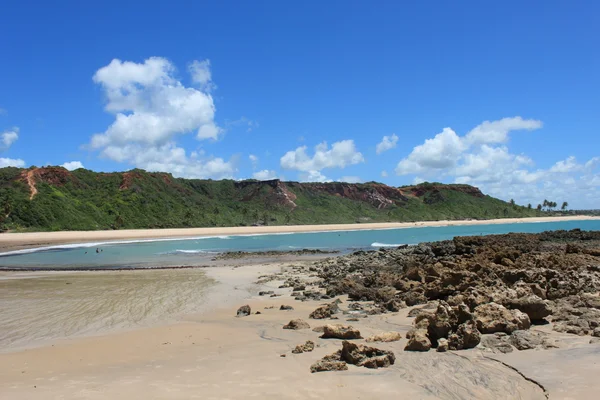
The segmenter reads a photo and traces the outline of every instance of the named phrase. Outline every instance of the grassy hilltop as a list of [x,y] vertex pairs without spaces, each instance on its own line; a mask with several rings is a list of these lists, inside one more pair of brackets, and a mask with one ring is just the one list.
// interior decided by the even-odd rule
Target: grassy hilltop
[[235,226],[259,224],[277,225],[290,224],[317,224],[397,221],[401,222],[448,219],[485,219],[509,217],[526,217],[540,215],[538,211],[508,203],[481,193],[479,189],[468,185],[449,185],[430,183],[397,188],[374,182],[360,184],[336,183],[308,183],[247,180],[243,181],[223,180],[219,181],[175,178],[168,173],[151,173],[141,170],[110,173],[99,173],[83,169],[70,172],[61,167],[53,167],[22,169],[9,167],[0,169],[0,226],[4,229],[38,231]]

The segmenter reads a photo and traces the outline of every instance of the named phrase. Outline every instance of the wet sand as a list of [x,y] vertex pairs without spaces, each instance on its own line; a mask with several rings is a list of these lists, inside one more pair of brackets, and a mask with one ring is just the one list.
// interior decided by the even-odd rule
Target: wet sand
[[564,216],[560,217],[543,217],[508,219],[478,220],[440,221],[426,221],[410,223],[376,223],[354,224],[308,225],[286,226],[234,227],[202,228],[130,230],[106,231],[73,231],[22,233],[0,233],[0,252],[54,245],[72,243],[81,243],[103,241],[130,240],[168,238],[178,238],[229,235],[285,233],[344,230],[363,230],[405,228],[420,226],[433,226],[474,225],[546,222],[592,220],[598,220],[600,217],[578,216]]
[[[328,322],[308,319],[308,314],[321,303],[314,301],[299,302],[290,297],[291,288],[278,289],[282,281],[255,284],[260,276],[285,269],[287,276],[295,276],[288,264],[269,264],[238,268],[216,267],[205,270],[209,277],[219,282],[211,291],[209,311],[184,315],[176,323],[85,337],[56,339],[44,345],[0,354],[0,398],[21,399],[132,399],[239,399],[257,397],[264,399],[308,399],[312,398],[377,399],[418,398],[471,399],[475,398],[496,399],[522,398],[531,399],[579,399],[596,398],[600,383],[595,377],[600,373],[600,344],[589,344],[589,337],[552,333],[559,341],[560,349],[516,352],[504,355],[485,354],[478,350],[443,353],[415,353],[402,351],[407,341],[375,344],[379,348],[391,350],[397,355],[396,363],[390,368],[372,370],[351,366],[348,371],[310,374],[309,368],[312,363],[340,348],[340,340],[321,339],[311,330],[283,330],[282,326],[293,318],[303,318],[314,327]],[[412,325],[406,308],[397,313],[377,315],[351,323],[366,337],[374,333],[393,330],[405,334]],[[313,340],[318,346],[312,353],[292,354],[291,349],[307,340]],[[262,314],[235,318],[236,307],[246,304]],[[260,297],[255,294],[260,290],[272,290],[282,297]],[[281,304],[293,305],[294,311],[279,311]],[[551,332],[548,326],[534,328]],[[302,278],[311,280],[307,272]],[[346,323],[343,315],[339,323]],[[168,271],[177,274],[180,270]]]

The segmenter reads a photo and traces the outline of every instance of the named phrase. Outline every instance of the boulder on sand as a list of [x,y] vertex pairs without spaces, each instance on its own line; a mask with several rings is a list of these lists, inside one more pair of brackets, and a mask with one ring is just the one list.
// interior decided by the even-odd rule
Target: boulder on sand
[[287,305],[281,305],[279,309],[279,310],[283,310],[290,311],[295,309],[291,306]]
[[241,306],[237,311],[237,317],[242,317],[247,316],[251,314],[251,309],[249,305],[243,305],[245,306]]
[[347,363],[340,361],[336,361],[320,360],[310,366],[311,373],[319,372],[334,371],[343,371],[348,370]]
[[328,325],[324,326],[323,335],[320,337],[325,339],[327,338],[342,339],[346,340],[353,339],[362,339],[362,337],[359,330],[356,329],[351,326],[346,326],[338,324],[334,325]]
[[431,343],[427,335],[427,329],[412,329],[407,335],[409,340],[404,349],[406,351],[417,351],[424,352],[428,351],[431,347]]
[[315,347],[315,343],[309,340],[302,345],[297,345],[292,351],[292,353],[297,354],[303,353],[306,352],[311,352],[313,351]]
[[302,329],[310,329],[310,325],[308,323],[301,319],[293,319],[295,320],[291,320],[288,324],[283,326],[283,329],[297,330]]
[[373,369],[389,367],[395,363],[395,356],[393,352],[379,349],[376,348],[344,341],[342,344],[342,349],[330,355],[326,356],[321,360],[311,366],[311,372],[329,371],[338,370],[347,370],[347,364],[351,364]]
[[309,318],[316,319],[321,319],[330,318],[331,316],[339,311],[338,303],[336,302],[332,302],[332,303],[322,306],[314,310],[309,316]]
[[379,349],[376,348],[344,341],[342,344],[342,348],[340,356],[342,360],[350,364],[375,369],[388,367],[394,364],[395,360],[395,356],[393,352]]

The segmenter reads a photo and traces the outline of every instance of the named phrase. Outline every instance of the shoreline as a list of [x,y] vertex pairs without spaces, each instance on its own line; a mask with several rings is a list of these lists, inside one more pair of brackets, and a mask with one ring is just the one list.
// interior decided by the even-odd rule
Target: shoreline
[[447,220],[411,222],[348,224],[276,226],[241,227],[191,228],[163,229],[120,230],[110,231],[70,231],[48,232],[8,233],[0,234],[0,253],[5,252],[55,246],[59,245],[91,243],[108,243],[121,241],[156,240],[181,240],[205,237],[232,235],[240,236],[247,235],[299,233],[339,231],[374,230],[396,229],[420,227],[457,226],[466,225],[482,225],[547,222],[600,220],[600,217],[586,216],[563,216],[559,217],[540,217],[479,220]]

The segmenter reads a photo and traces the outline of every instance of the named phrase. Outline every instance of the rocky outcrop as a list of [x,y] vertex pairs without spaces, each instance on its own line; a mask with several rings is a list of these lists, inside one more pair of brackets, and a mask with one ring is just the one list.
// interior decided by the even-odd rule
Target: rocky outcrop
[[[366,252],[362,251],[317,263],[316,269],[329,296],[347,294],[352,300],[373,301],[380,312],[396,311],[393,303],[411,306],[442,300],[453,306],[465,305],[472,313],[477,307],[492,303],[496,305],[478,310],[480,332],[506,332],[527,329],[528,325],[551,321],[555,330],[582,335],[591,334],[598,325],[600,307],[600,261],[593,253],[600,245],[600,232],[572,231],[547,232],[538,234],[517,234],[465,237],[457,237],[453,240]],[[409,317],[431,312],[426,308],[410,310]],[[448,330],[443,323],[434,329]],[[435,348],[438,337],[432,338]],[[490,312],[499,312],[496,318]]]
[[353,339],[362,339],[362,337],[359,330],[356,329],[351,326],[346,326],[338,324],[334,325],[325,325],[323,333],[321,338],[326,339],[331,339],[329,338],[338,339],[350,340]]
[[530,325],[529,317],[524,313],[518,310],[510,310],[501,305],[494,303],[488,303],[476,307],[474,311],[474,317],[477,325],[477,329],[482,333],[489,334],[487,333],[503,332],[509,334],[517,330],[529,329]]
[[242,317],[247,316],[251,314],[251,307],[248,305],[243,305],[245,306],[241,306],[237,311],[236,316],[238,317]]
[[308,323],[301,319],[296,319],[292,320],[287,324],[283,326],[283,329],[293,330],[310,329],[310,325]]

